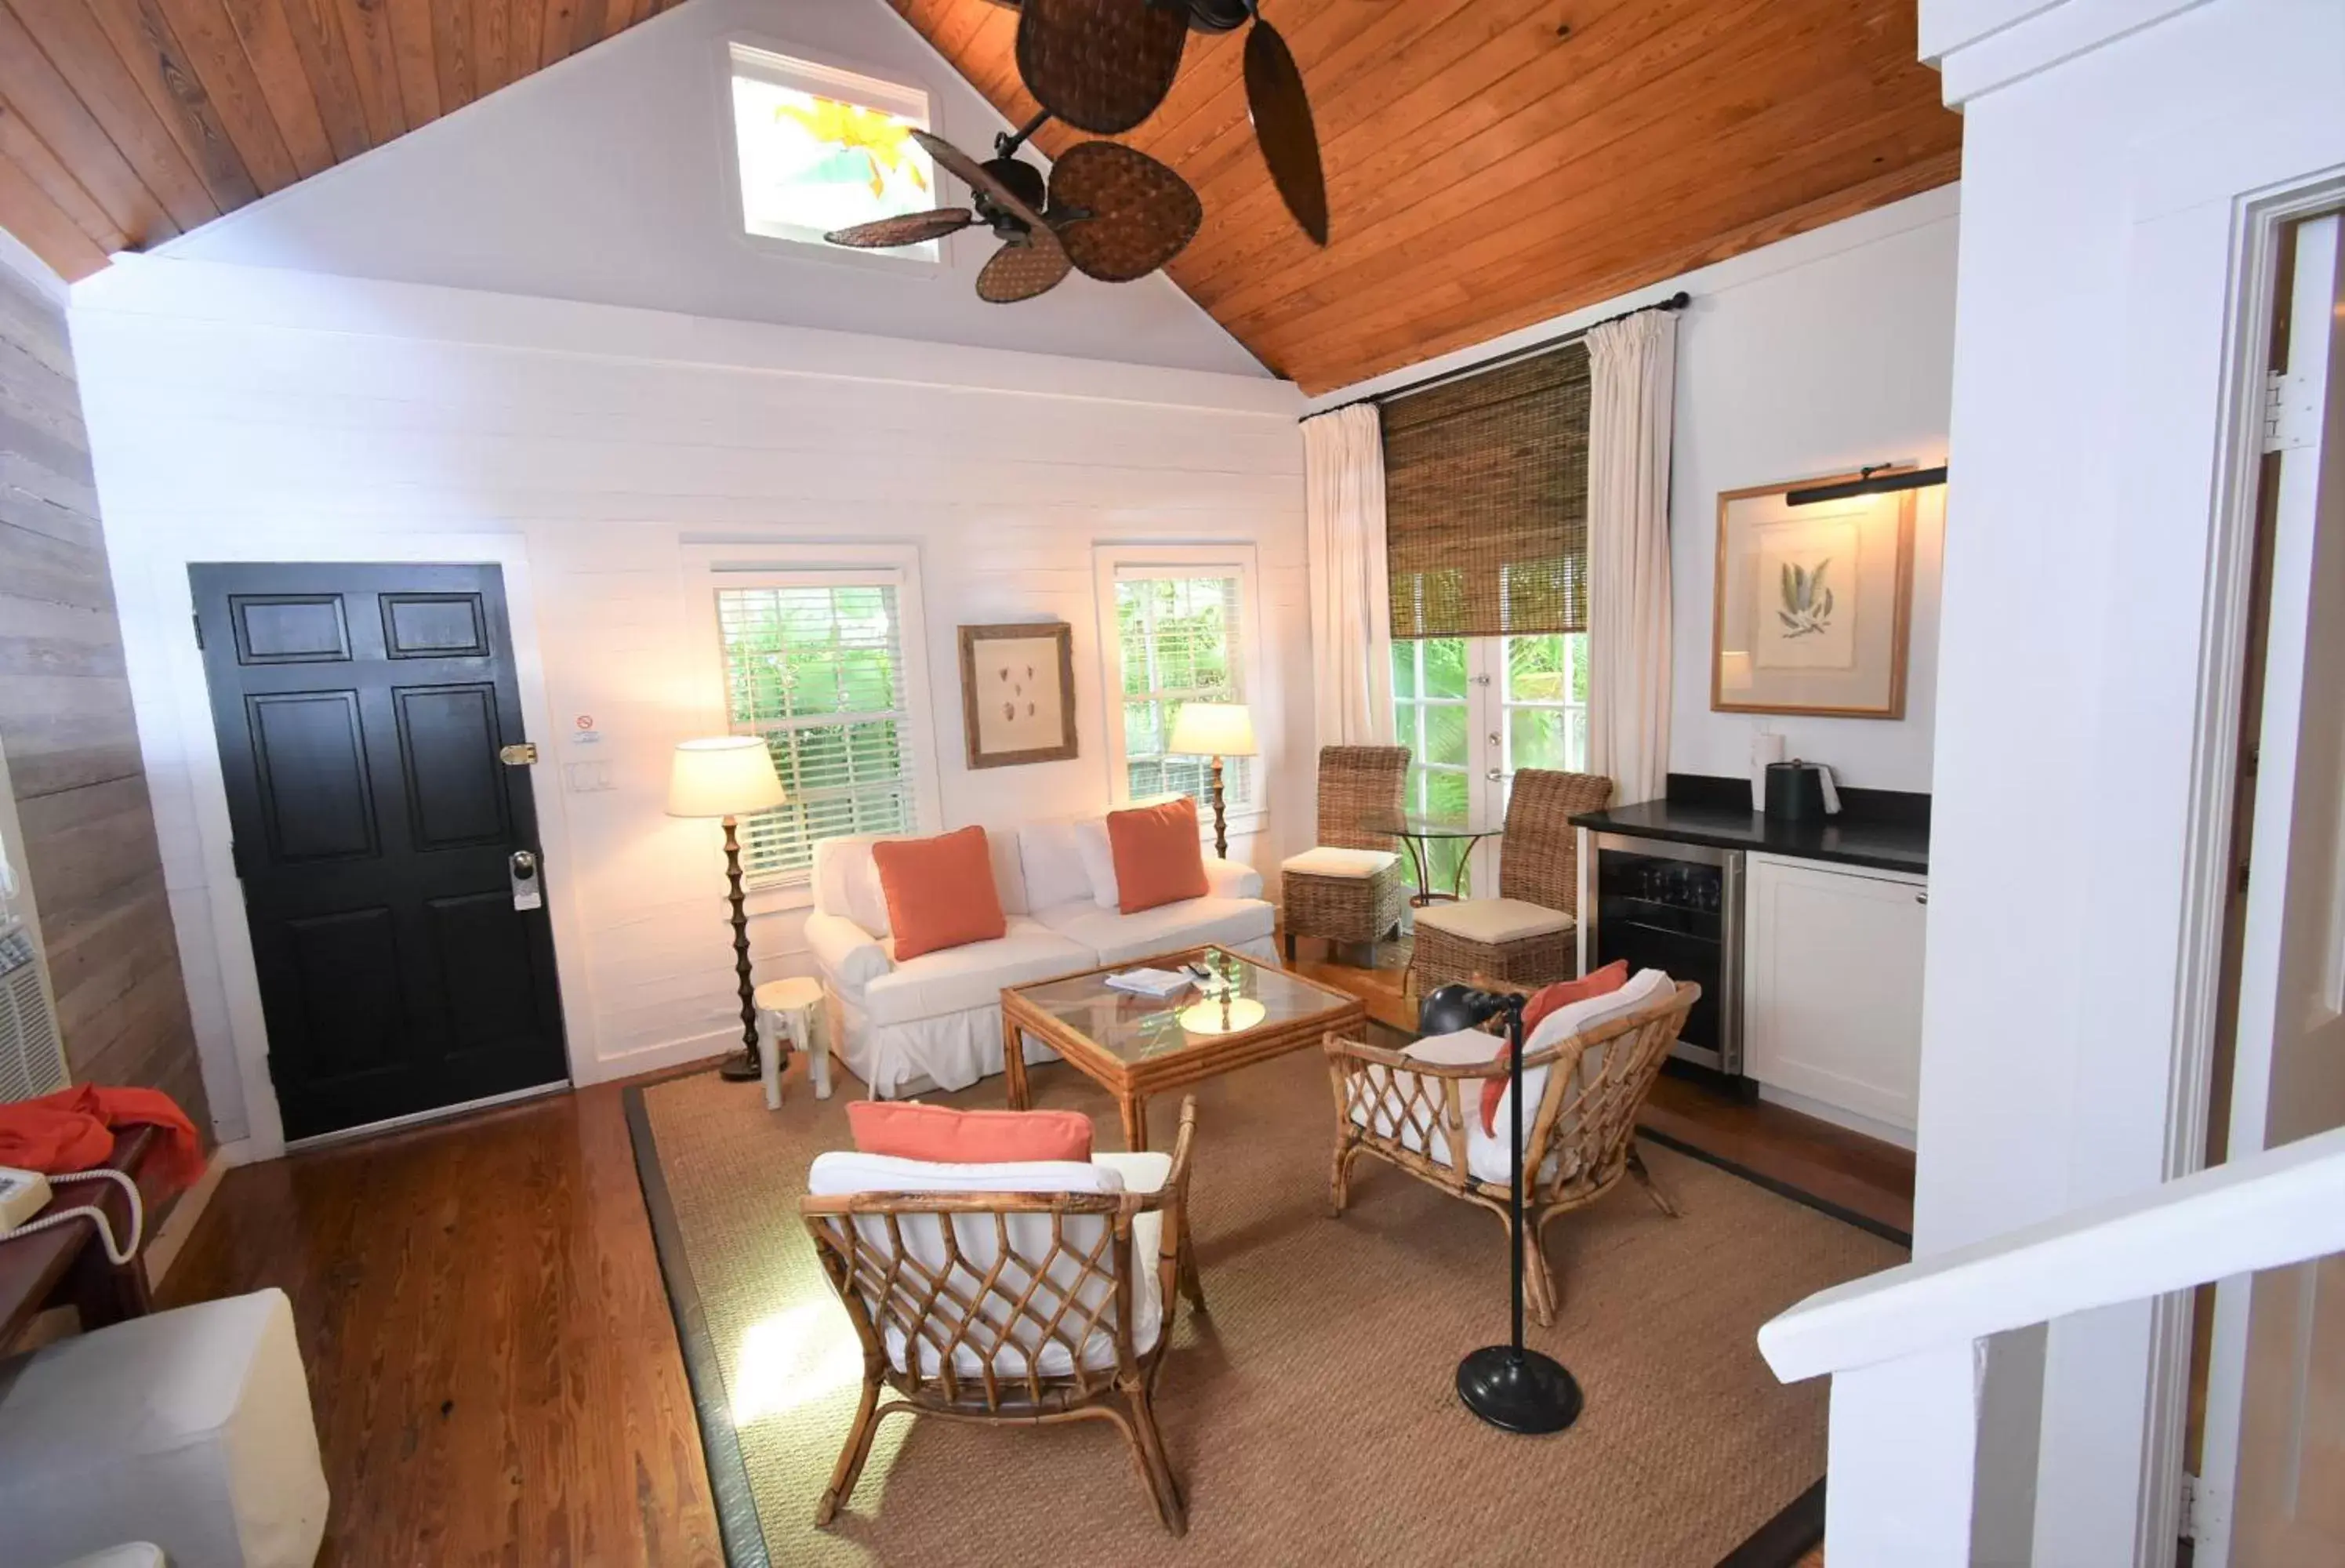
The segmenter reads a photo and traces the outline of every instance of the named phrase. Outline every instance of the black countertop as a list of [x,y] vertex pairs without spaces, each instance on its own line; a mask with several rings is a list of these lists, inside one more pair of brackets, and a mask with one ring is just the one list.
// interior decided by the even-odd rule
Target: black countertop
[[1748,784],[1733,780],[1742,797],[1712,789],[1575,815],[1569,821],[1597,832],[1847,864],[1921,875],[1927,874],[1929,829],[1926,811],[1863,812],[1846,797],[1858,792],[1843,791],[1843,813],[1819,824],[1774,821],[1747,808]]

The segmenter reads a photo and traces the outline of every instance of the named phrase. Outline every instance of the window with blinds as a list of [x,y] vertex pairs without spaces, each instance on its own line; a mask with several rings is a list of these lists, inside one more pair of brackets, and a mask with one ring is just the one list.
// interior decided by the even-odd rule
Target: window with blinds
[[[1119,574],[1115,585],[1117,632],[1122,676],[1124,754],[1130,800],[1179,794],[1210,803],[1211,758],[1168,754],[1165,747],[1180,708],[1188,701],[1244,702],[1241,641],[1243,579],[1236,573],[1188,575]],[[1254,808],[1254,759],[1232,757],[1224,762],[1224,791],[1229,810]]]
[[745,876],[755,885],[806,881],[815,845],[819,839],[850,835],[911,833],[919,828],[898,590],[892,584],[845,582],[836,585],[727,587],[716,590],[731,731],[765,738],[787,796],[785,804],[743,824]]
[[1382,406],[1392,636],[1396,639],[1579,632],[1586,629],[1587,521],[1589,369],[1585,345],[1574,344],[1387,402]]

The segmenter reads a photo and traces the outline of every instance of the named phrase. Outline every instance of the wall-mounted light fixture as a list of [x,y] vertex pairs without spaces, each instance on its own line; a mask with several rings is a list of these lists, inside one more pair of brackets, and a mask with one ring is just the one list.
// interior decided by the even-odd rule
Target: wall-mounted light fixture
[[1794,507],[1838,500],[1929,487],[1947,483],[1947,466],[1919,470],[1885,464],[1861,468],[1859,479],[1789,491],[1784,498],[1787,505]]

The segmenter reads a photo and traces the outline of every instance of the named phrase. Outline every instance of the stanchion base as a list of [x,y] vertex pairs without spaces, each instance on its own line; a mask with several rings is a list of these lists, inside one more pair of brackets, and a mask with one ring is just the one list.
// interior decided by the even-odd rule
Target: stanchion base
[[717,1069],[722,1080],[733,1082],[755,1082],[762,1078],[759,1061],[745,1047],[724,1058]]
[[1462,1401],[1478,1418],[1499,1429],[1523,1434],[1546,1434],[1566,1430],[1577,1420],[1583,1407],[1583,1394],[1574,1377],[1560,1363],[1538,1352],[1504,1345],[1483,1348],[1469,1354],[1459,1363],[1455,1382]]

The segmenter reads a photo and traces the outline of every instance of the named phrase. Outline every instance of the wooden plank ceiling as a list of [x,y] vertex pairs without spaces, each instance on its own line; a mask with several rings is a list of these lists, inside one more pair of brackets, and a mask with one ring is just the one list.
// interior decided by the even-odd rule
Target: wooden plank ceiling
[[[1205,227],[1170,270],[1176,282],[1266,364],[1315,393],[1426,359],[1956,179],[1961,121],[1941,105],[1938,74],[1916,62],[1914,0],[1262,0],[1304,69],[1323,146],[1332,210],[1330,246],[1317,250],[1284,215],[1254,143],[1241,81],[1242,34],[1191,37],[1182,74],[1165,105],[1126,139],[1183,172],[1204,199]],[[1017,78],[1013,53],[1016,14],[982,0],[889,0],[1014,124],[1038,109]],[[1036,139],[1054,155],[1081,137],[1052,125]]]
[[0,224],[70,280],[99,269],[111,251],[147,248],[403,134],[674,5],[679,0],[0,0]]
[[[1440,353],[1949,181],[1958,175],[1960,120],[1940,106],[1936,74],[1915,63],[1914,0],[1263,0],[1304,66],[1325,150],[1334,235],[1320,252],[1286,218],[1254,146],[1240,76],[1241,35],[1195,36],[1171,98],[1130,140],[1181,170],[1205,199],[1205,228],[1171,270],[1175,280],[1265,363],[1316,392]],[[679,0],[0,0],[0,223],[68,278],[96,271],[111,250],[144,248],[380,144],[675,5]],[[1035,109],[1014,74],[1015,13],[983,0],[889,0],[1010,120],[1022,123]],[[1053,125],[1037,139],[1052,153],[1078,139]]]

